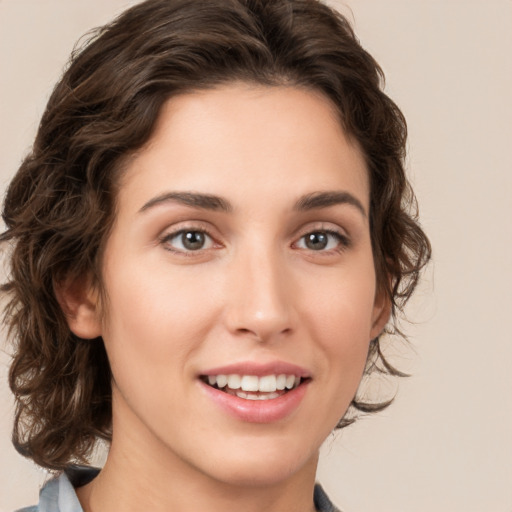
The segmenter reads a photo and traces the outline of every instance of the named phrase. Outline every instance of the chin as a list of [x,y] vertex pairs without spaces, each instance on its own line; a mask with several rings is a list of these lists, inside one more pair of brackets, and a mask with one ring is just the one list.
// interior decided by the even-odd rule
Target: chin
[[273,446],[264,446],[265,443],[256,442],[251,446],[247,444],[245,448],[230,449],[218,457],[217,460],[211,459],[210,463],[211,471],[206,471],[210,474],[214,474],[216,479],[226,484],[242,487],[269,487],[290,479],[297,473],[304,472],[315,474],[319,451],[317,448],[310,452],[306,453],[303,446],[301,450],[291,446],[283,448],[283,443],[277,443]]
[[253,487],[251,488],[270,487],[280,484],[285,481],[289,480],[303,469],[304,465],[300,466],[291,465],[284,463],[278,465],[270,463],[264,462],[260,464],[249,466],[245,463],[243,466],[224,471],[217,475],[217,479],[228,485],[244,488]]

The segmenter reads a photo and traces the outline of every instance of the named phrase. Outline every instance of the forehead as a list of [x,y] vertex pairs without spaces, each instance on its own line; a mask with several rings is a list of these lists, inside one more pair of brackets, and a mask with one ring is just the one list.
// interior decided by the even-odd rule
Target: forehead
[[127,163],[121,184],[121,197],[130,189],[130,196],[140,196],[139,202],[156,192],[156,188],[203,191],[221,196],[232,193],[259,195],[270,198],[278,190],[283,197],[285,191],[296,196],[309,192],[311,188],[329,189],[342,187],[357,191],[363,204],[367,205],[369,193],[367,170],[363,156],[357,144],[344,133],[337,110],[330,100],[318,92],[296,87],[269,87],[236,83],[209,90],[179,95],[170,99],[163,105],[150,140]]

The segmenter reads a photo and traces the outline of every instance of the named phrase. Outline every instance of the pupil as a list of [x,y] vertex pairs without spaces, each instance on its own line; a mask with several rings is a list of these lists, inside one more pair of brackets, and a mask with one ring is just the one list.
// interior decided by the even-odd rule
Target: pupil
[[186,249],[193,250],[197,250],[203,247],[205,241],[205,237],[203,233],[199,232],[187,232],[183,234],[183,244]]
[[319,250],[323,249],[327,246],[328,240],[328,236],[324,233],[318,232],[316,233],[312,233],[306,236],[306,246],[310,249],[315,250]]

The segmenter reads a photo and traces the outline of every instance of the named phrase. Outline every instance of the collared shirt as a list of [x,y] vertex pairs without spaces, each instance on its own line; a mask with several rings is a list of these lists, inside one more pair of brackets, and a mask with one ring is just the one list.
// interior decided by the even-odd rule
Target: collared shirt
[[[24,508],[16,512],[83,512],[82,508],[75,492],[75,487],[84,485],[92,480],[100,471],[96,468],[72,466],[59,476],[46,483],[42,489],[40,495],[40,500],[38,505]],[[314,503],[318,512],[341,512],[332,503],[320,485],[316,483],[314,491]]]

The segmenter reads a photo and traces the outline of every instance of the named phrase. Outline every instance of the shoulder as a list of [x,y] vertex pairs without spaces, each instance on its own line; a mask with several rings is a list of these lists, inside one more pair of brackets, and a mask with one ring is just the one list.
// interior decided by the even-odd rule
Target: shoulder
[[320,484],[316,484],[314,490],[314,502],[317,512],[341,512],[331,501],[323,489]]
[[79,501],[75,492],[75,487],[83,485],[89,482],[98,474],[99,469],[81,466],[69,466],[64,472],[48,481],[41,490],[40,495],[39,504],[34,506],[26,507],[18,510],[15,512],[83,512]]

